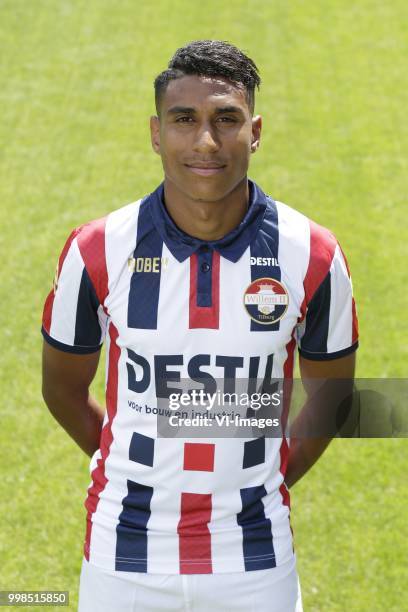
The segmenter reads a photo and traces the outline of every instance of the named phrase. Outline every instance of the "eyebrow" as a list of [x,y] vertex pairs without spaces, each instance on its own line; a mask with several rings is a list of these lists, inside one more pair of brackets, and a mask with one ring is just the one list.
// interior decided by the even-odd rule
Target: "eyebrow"
[[182,113],[191,114],[197,111],[193,108],[191,107],[175,106],[167,110],[167,114],[175,114]]
[[[194,107],[175,106],[168,109],[167,114],[178,114],[182,113],[189,114],[193,114],[197,112]],[[243,112],[241,108],[233,106],[226,106],[224,107],[216,107],[215,112],[219,114],[224,113],[242,113]]]
[[217,107],[216,110],[217,113],[241,113],[243,112],[241,108],[233,106],[227,106],[223,107]]

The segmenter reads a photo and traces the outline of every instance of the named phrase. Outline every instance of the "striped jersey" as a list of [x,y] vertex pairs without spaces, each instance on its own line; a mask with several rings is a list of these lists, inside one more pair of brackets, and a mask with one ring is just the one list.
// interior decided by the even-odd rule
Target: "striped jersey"
[[149,195],[72,231],[59,258],[54,286],[45,303],[42,332],[46,341],[59,350],[82,354],[98,351],[106,342],[106,409],[99,447],[90,462],[91,479],[85,504],[87,515],[84,554],[90,563],[113,570],[158,573],[222,573],[272,568],[288,561],[293,555],[289,494],[284,481],[289,448],[288,437],[228,438],[165,438],[158,436],[158,396],[179,380],[292,379],[296,347],[307,359],[324,360],[345,356],[357,348],[357,322],[348,265],[337,241],[330,232],[281,202],[275,202],[250,180],[250,203],[243,221],[221,240],[206,242],[187,235],[175,225],[164,207],[163,184]]

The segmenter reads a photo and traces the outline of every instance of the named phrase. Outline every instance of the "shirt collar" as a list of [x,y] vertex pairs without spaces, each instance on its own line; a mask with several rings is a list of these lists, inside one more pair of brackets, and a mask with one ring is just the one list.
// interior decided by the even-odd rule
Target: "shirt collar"
[[216,250],[224,257],[233,262],[238,261],[258,231],[263,220],[267,205],[267,197],[255,183],[249,180],[249,204],[248,209],[241,223],[233,230],[220,239],[213,241],[204,241],[189,235],[178,228],[169,215],[164,205],[164,182],[149,196],[149,208],[156,228],[167,247],[178,261],[182,262],[204,245]]

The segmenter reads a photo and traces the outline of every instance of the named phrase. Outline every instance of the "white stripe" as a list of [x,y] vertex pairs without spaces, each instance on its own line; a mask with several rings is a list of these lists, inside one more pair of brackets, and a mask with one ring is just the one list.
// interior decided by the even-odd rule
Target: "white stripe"
[[289,515],[289,508],[283,504],[283,500],[279,488],[283,481],[283,477],[280,471],[280,449],[282,442],[282,438],[266,438],[265,454],[266,462],[270,467],[269,474],[263,482],[268,495],[263,500],[266,518],[270,518],[275,556],[277,567],[292,558],[293,554],[292,543],[292,536],[290,528]]
[[242,509],[242,502],[240,492],[240,486],[242,486],[242,459],[245,439],[217,439],[215,443],[215,457],[213,485],[211,521],[208,526],[211,533],[211,545],[212,569],[214,573],[222,572],[245,571],[242,540],[243,539],[242,529],[237,522],[237,515]]
[[331,289],[330,311],[329,318],[329,327],[327,343],[327,353],[335,352],[350,347],[352,343],[352,288],[347,269],[343,256],[339,247],[337,245],[330,269]]
[[99,305],[97,312],[98,319],[101,330],[100,344],[101,343],[105,340],[106,335],[107,321],[107,316],[103,309],[102,305]]
[[280,202],[276,202],[278,214],[279,228],[279,244],[278,259],[282,273],[282,281],[287,288],[290,288],[291,293],[295,299],[297,304],[301,304],[304,297],[304,289],[303,282],[306,275],[309,263],[310,253],[310,223],[307,217],[286,205]]
[[[89,561],[94,563],[113,570],[115,566],[116,536],[116,531],[114,526],[116,518],[112,519],[111,512],[111,508],[104,506],[103,496],[105,491],[103,491],[100,496],[96,511],[92,516],[92,525],[91,536],[89,544],[90,548],[90,552]],[[106,334],[106,342],[105,346],[106,352],[106,384],[109,364],[110,345],[111,343],[108,327]],[[116,482],[115,496],[119,499],[123,499],[118,495],[123,495],[123,498],[127,493],[127,489],[118,493],[118,485]],[[96,467],[95,462],[100,455],[100,450],[99,453],[91,459],[91,469]],[[108,413],[105,411],[103,426],[108,422]],[[106,461],[104,473],[106,476]],[[126,483],[125,479],[120,484]],[[111,448],[107,460],[109,460]],[[106,486],[108,487],[109,481]]]
[[[160,285],[158,305],[157,324],[157,337],[166,337],[169,328],[169,304],[175,305],[175,310],[170,315],[174,317],[174,325],[177,325],[179,330],[188,332],[189,328],[189,298],[190,276],[190,259],[188,258],[181,263],[179,263],[169,250],[164,242],[162,252],[162,257],[166,264],[162,265],[160,276]],[[182,377],[187,377],[187,371],[185,367]]]
[[[304,299],[304,279],[308,270],[310,255],[310,224],[309,219],[299,212],[280,202],[276,202],[277,206],[279,225],[279,246],[278,259],[282,274],[281,280],[290,293],[289,310],[281,322],[281,327],[285,325],[287,321],[291,320],[293,315],[299,318],[301,314],[300,308]],[[284,354],[276,355],[274,367],[274,376],[279,377],[283,376],[282,370],[276,368],[282,368],[287,355],[285,350]],[[304,331],[304,325],[296,328],[295,338],[299,343]]]
[[58,281],[58,287],[55,295],[52,312],[52,319],[49,333],[52,338],[62,343],[72,346],[74,345],[78,296],[81,280],[84,267],[84,263],[80,254],[76,237],[71,244],[63,264]]
[[[181,493],[184,484],[182,480],[183,472],[183,450],[184,440],[170,439],[155,439],[154,470],[146,467],[146,482],[154,489],[151,501],[151,514],[147,525],[148,545],[148,571],[154,573],[179,573],[179,539],[177,528],[180,516]],[[135,465],[135,469],[143,469],[143,466]],[[171,488],[165,485],[171,482]]]
[[105,304],[108,310],[112,302],[112,293],[119,288],[117,286],[118,281],[123,279],[130,280],[131,274],[127,274],[128,258],[132,258],[136,244],[137,223],[141,199],[109,214],[107,218],[105,230],[105,239],[106,261],[108,280],[108,295]]

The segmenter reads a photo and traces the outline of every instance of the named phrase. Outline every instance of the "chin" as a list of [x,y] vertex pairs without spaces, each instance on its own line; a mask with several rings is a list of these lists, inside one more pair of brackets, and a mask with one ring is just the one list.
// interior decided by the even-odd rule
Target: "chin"
[[225,187],[218,187],[218,188],[213,185],[205,184],[195,184],[191,190],[184,190],[191,199],[196,201],[215,202],[219,201],[225,197],[232,190]]
[[219,201],[222,200],[225,194],[223,193],[219,193],[209,192],[197,193],[197,192],[193,194],[189,194],[191,199],[194,201],[201,202],[214,202],[214,203]]
[[167,179],[173,184],[174,188],[182,193],[193,201],[200,202],[212,202],[216,203],[224,198],[233,191],[236,186],[237,182],[225,181],[226,177],[202,177],[196,176],[192,178],[190,173],[186,176],[182,175],[177,176],[169,174],[166,174]]

